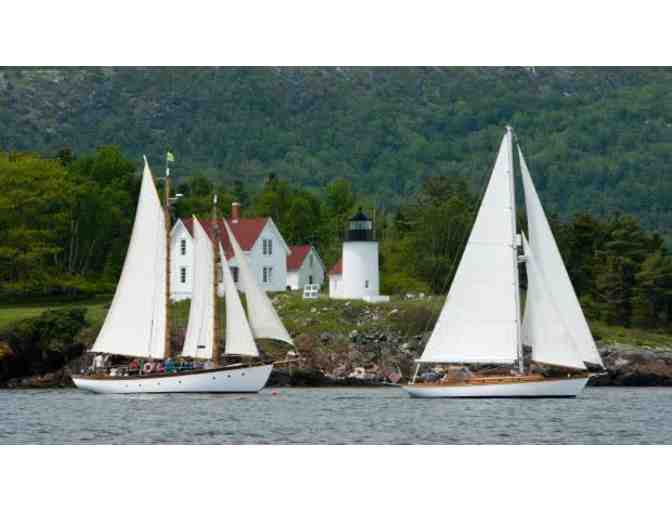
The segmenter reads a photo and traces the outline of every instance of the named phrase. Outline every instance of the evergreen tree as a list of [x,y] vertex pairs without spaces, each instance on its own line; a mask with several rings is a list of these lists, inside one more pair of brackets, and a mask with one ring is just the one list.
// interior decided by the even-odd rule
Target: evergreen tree
[[664,254],[661,249],[647,257],[642,264],[640,269],[635,278],[636,282],[633,297],[633,323],[644,328],[653,328],[670,324],[672,305],[672,258]]

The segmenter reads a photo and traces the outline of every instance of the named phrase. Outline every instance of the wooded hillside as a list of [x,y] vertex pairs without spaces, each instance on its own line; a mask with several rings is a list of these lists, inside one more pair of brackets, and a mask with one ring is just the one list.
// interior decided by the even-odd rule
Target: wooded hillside
[[356,193],[369,196],[373,202],[392,206],[419,189],[424,177],[436,175],[463,176],[477,193],[494,158],[494,149],[506,123],[513,124],[522,144],[546,208],[566,218],[582,211],[607,218],[620,211],[638,216],[644,225],[669,237],[672,230],[672,69],[546,68],[336,68],[84,69],[0,69],[0,151],[36,151],[48,157],[67,146],[76,153],[89,152],[102,145],[119,144],[125,156],[137,162],[145,152],[157,168],[168,147],[179,158],[175,173],[183,175],[197,171],[229,181],[241,180],[258,188],[270,172],[293,185],[320,190],[338,176],[351,180]]

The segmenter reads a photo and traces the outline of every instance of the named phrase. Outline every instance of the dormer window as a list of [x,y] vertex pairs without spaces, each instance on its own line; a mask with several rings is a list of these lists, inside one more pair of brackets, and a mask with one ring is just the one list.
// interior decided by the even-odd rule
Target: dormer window
[[180,253],[182,256],[186,255],[186,239],[181,239],[180,242]]

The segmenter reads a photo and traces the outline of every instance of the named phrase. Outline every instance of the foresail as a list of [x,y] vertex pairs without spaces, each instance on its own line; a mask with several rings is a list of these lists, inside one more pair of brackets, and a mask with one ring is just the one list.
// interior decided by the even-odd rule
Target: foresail
[[520,148],[518,148],[525,198],[530,246],[534,253],[539,269],[548,285],[549,294],[555,305],[562,313],[563,319],[581,356],[582,361],[601,366],[603,365],[588,325],[569,277],[532,180]]
[[253,334],[255,338],[267,338],[279,340],[293,345],[292,339],[280,319],[265,291],[260,288],[250,266],[246,256],[232,232],[226,220],[224,224],[238,264],[241,281],[246,295],[248,318]]
[[220,243],[219,248],[225,292],[226,312],[226,332],[225,353],[228,354],[259,357],[259,353],[249,324],[246,317],[242,304],[223,250]]
[[165,349],[166,315],[166,235],[164,211],[157,193],[149,166],[145,157],[145,162],[138,204],[130,241],[121,275],[105,321],[91,351],[138,357],[164,358]]
[[518,358],[517,332],[518,328],[517,295],[517,276],[513,273],[517,263],[517,255],[513,249],[515,225],[511,220],[512,210],[512,148],[511,133],[507,132],[503,140],[484,196],[472,230],[440,316],[420,360],[421,362],[494,363],[511,364]]
[[192,294],[187,329],[184,344],[181,356],[202,359],[211,359],[213,355],[214,329],[214,252],[212,242],[195,216],[193,220],[194,254],[194,261]]
[[586,369],[573,339],[564,322],[560,312],[550,295],[544,276],[541,272],[535,253],[531,251],[527,239],[523,237],[524,252],[526,256],[527,279],[528,285],[525,313],[523,321],[523,336],[526,344],[532,346],[532,358],[535,362],[579,369]]

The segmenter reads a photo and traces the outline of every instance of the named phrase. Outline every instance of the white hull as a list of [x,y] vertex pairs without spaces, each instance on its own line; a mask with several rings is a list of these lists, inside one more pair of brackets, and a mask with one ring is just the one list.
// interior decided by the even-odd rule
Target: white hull
[[260,391],[266,384],[272,370],[272,364],[231,368],[226,367],[180,374],[134,377],[107,377],[73,376],[72,378],[77,388],[97,393],[110,394],[161,393],[255,393]]
[[462,384],[458,385],[440,384],[411,384],[402,386],[404,390],[408,392],[411,397],[424,398],[563,398],[576,397],[587,384],[589,377],[583,378],[552,379],[536,381],[486,384]]

